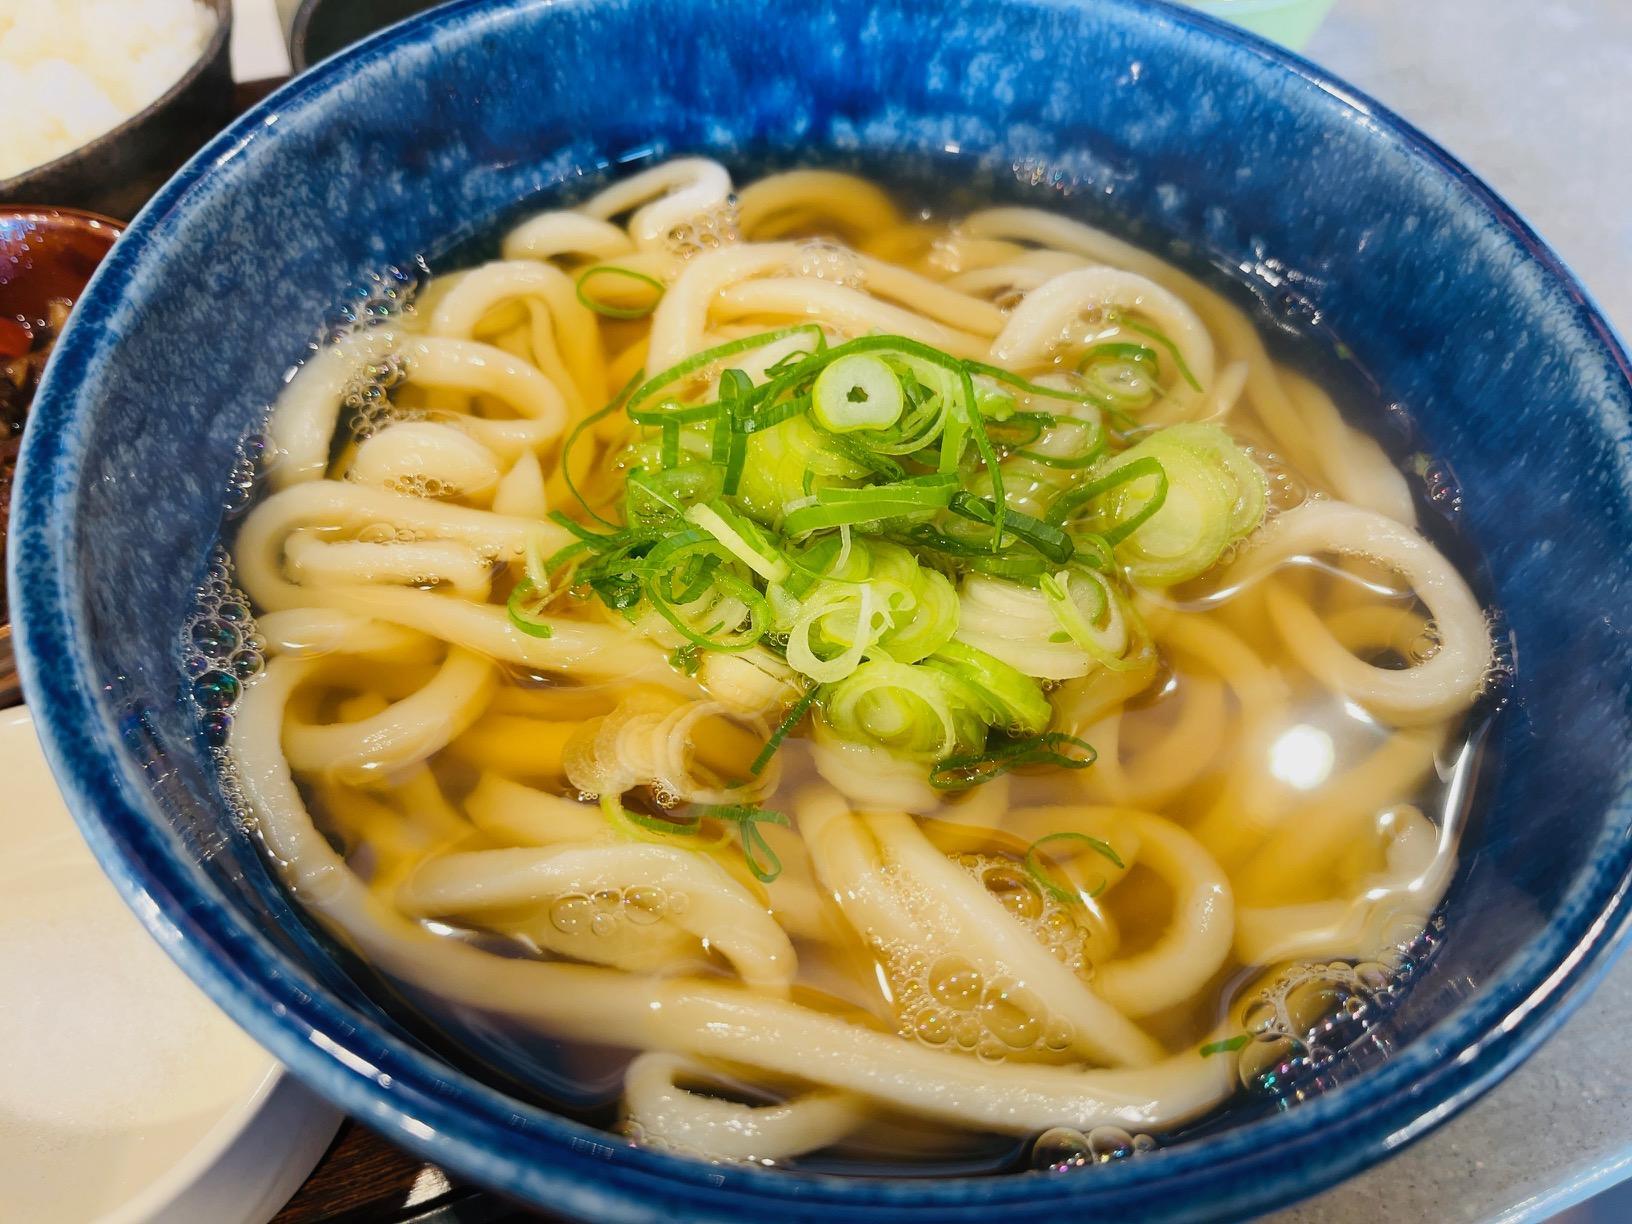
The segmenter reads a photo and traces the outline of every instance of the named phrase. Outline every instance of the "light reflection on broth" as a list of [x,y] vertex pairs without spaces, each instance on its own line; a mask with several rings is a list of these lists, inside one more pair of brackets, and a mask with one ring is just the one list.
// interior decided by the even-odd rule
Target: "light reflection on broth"
[[538,213],[505,236],[502,260],[429,279],[410,310],[403,278],[391,278],[289,381],[268,427],[265,498],[251,506],[186,635],[195,695],[228,782],[298,899],[387,978],[456,1030],[473,1018],[518,1053],[505,1074],[581,1104],[621,1091],[617,1125],[634,1140],[704,1157],[862,1172],[1074,1167],[1137,1154],[1248,1091],[1283,1091],[1353,1040],[1394,997],[1453,872],[1493,653],[1486,617],[1451,564],[1417,533],[1410,486],[1314,383],[1271,362],[1249,321],[1215,293],[1150,255],[1058,215],[1005,207],[946,222],[903,215],[878,187],[847,175],[796,171],[733,190],[715,164],[682,159],[618,183],[575,209]]

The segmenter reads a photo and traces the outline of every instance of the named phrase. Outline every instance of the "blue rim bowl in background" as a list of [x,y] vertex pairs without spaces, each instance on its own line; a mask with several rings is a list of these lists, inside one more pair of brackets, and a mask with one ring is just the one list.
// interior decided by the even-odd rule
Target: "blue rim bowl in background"
[[[231,126],[158,194],[93,281],[37,399],[23,453],[10,562],[24,682],[52,764],[94,852],[156,937],[220,1004],[310,1085],[401,1144],[526,1201],[591,1220],[729,1219],[988,1220],[994,1210],[1091,1210],[1148,1219],[1224,1219],[1312,1192],[1420,1135],[1513,1068],[1600,976],[1625,926],[1632,865],[1627,747],[1632,741],[1632,414],[1628,359],[1577,284],[1525,225],[1462,166],[1382,108],[1284,52],[1173,6],[1124,0],[821,0],[775,7],[752,0],[506,0],[453,4],[381,35],[302,76]],[[1439,950],[1367,1046],[1393,1056],[1338,1066],[1325,1092],[1142,1157],[1068,1175],[850,1179],[704,1164],[629,1145],[522,1101],[429,1046],[382,996],[364,993],[340,949],[302,922],[223,803],[184,694],[176,639],[208,560],[237,446],[329,310],[383,267],[490,229],[524,199],[584,186],[624,160],[706,150],[745,170],[800,160],[929,167],[1000,197],[1038,201],[1159,247],[1242,295],[1276,343],[1302,331],[1336,355],[1331,376],[1400,458],[1424,446],[1451,463],[1466,495],[1425,504],[1448,537],[1473,544],[1519,651]]]

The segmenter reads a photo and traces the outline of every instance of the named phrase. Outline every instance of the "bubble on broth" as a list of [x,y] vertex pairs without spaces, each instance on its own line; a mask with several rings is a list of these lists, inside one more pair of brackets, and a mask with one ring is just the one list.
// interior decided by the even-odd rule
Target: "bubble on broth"
[[799,275],[857,289],[864,287],[866,278],[860,256],[848,247],[826,239],[804,239],[798,243],[798,260],[795,266]]
[[1255,994],[1242,1013],[1243,1029],[1252,1040],[1240,1049],[1236,1071],[1244,1089],[1253,1094],[1301,1099],[1324,1088],[1321,1074],[1372,1032],[1398,1001],[1443,941],[1444,917],[1436,915],[1422,928],[1406,922],[1397,942],[1381,950],[1375,959],[1356,961],[1304,962],[1289,966]]
[[184,623],[180,636],[180,659],[186,694],[207,744],[216,751],[224,747],[232,725],[232,712],[242,693],[244,683],[258,675],[264,667],[266,641],[258,632],[248,597],[235,585],[231,558],[223,548],[213,549],[198,589],[193,613]]
[[1310,499],[1312,492],[1304,478],[1292,468],[1280,454],[1265,447],[1249,445],[1242,449],[1258,464],[1264,474],[1266,483],[1265,517],[1268,519],[1297,507]]
[[405,266],[393,264],[366,274],[344,294],[339,304],[328,313],[321,338],[323,343],[332,343],[361,328],[411,314],[414,309],[414,299],[427,271],[422,260]]
[[1033,1141],[1029,1155],[1030,1166],[1035,1170],[1054,1173],[1064,1173],[1112,1163],[1157,1150],[1159,1143],[1149,1134],[1130,1132],[1114,1125],[1101,1125],[1086,1132],[1068,1127],[1056,1127],[1044,1132]]
[[244,435],[235,448],[233,465],[228,478],[224,508],[229,518],[241,515],[256,499],[267,471],[278,454],[264,435],[257,431]]
[[741,235],[736,197],[732,194],[719,206],[699,213],[671,229],[667,237],[667,245],[671,253],[680,258],[688,258],[705,251],[713,250],[739,242]]
[[[986,972],[955,950],[927,956],[921,948],[889,941],[875,941],[874,953],[891,989],[897,1011],[897,1033],[928,1047],[957,1049],[993,1063],[1018,1054],[1041,1051],[1058,1052],[1069,1049],[1077,1037],[1069,1021],[1051,1014],[1038,996],[1002,965]],[[1085,951],[1087,934],[1064,903],[1044,895],[1014,861],[994,854],[960,854],[953,860],[986,888],[1038,941],[1073,972],[1087,978],[1093,973]],[[886,867],[885,873],[899,882],[900,876]]]

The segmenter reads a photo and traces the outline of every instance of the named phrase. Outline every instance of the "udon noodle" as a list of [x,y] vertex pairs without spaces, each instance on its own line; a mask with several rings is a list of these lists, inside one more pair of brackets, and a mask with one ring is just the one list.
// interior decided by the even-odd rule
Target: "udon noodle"
[[241,697],[223,752],[246,812],[300,903],[391,980],[566,1044],[627,1050],[622,1125],[635,1139],[718,1160],[788,1161],[897,1122],[925,1132],[1160,1134],[1210,1112],[1265,1066],[1295,1055],[1322,1006],[1361,1006],[1441,900],[1455,864],[1458,810],[1443,786],[1492,663],[1487,616],[1453,565],[1418,530],[1409,482],[1317,385],[1272,361],[1250,320],[1218,293],[1145,252],[1069,218],[1027,208],[988,208],[949,222],[906,213],[868,180],[818,169],[777,174],[740,189],[715,162],[682,158],[623,179],[579,205],[532,215],[503,236],[501,259],[431,278],[411,309],[364,321],[314,353],[287,382],[269,424],[268,492],[242,520],[231,554],[269,660]]

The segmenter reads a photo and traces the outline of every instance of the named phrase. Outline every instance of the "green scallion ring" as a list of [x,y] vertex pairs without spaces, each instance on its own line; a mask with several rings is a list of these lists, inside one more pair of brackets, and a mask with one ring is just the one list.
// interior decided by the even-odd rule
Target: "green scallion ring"
[[889,428],[900,419],[905,405],[904,394],[899,378],[881,358],[868,353],[852,353],[828,364],[814,382],[812,413],[818,424],[834,434]]
[[[579,302],[595,313],[612,319],[629,320],[644,318],[655,310],[665,291],[663,283],[655,278],[635,270],[612,265],[595,265],[584,271],[577,279],[575,285],[576,295]],[[655,295],[649,303],[635,307],[621,307],[598,301],[588,295],[585,288],[592,279],[606,276],[619,277],[645,285],[655,290]]]

